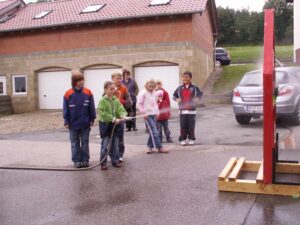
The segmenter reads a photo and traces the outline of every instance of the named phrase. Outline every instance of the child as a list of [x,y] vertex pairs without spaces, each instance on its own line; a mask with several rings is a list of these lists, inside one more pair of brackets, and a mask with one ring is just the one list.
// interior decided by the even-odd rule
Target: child
[[[194,133],[196,117],[196,106],[194,100],[202,98],[203,92],[199,88],[191,82],[192,77],[192,73],[188,71],[183,73],[182,78],[183,85],[180,85],[175,91],[173,95],[173,99],[178,102],[179,106],[180,114],[180,135],[179,140],[181,145],[184,146],[188,144],[193,146],[195,143],[195,135]],[[187,142],[187,138],[190,140]]]
[[143,114],[144,114],[144,119],[149,128],[149,133],[148,144],[147,142],[148,149],[147,154],[151,154],[153,152],[152,148],[157,148],[159,153],[168,153],[168,151],[164,149],[163,148],[156,125],[156,116],[158,115],[159,111],[157,101],[158,99],[156,93],[155,94],[156,82],[153,80],[148,80],[145,85],[145,89],[139,94],[137,102],[137,107],[139,111]]
[[[137,116],[136,115],[136,97],[138,94],[139,90],[138,86],[136,82],[131,76],[130,71],[126,69],[124,69],[123,72],[123,77],[122,84],[127,87],[129,93],[132,101],[132,106],[127,108],[125,108],[128,114],[129,115],[133,117]],[[132,129],[135,131],[137,131],[136,124],[136,120],[134,119],[132,120],[130,120],[126,121],[126,126],[128,133]]]
[[[119,99],[120,103],[122,104],[124,108],[128,108],[132,106],[132,101],[129,93],[127,88],[123,85],[122,84],[122,78],[123,76],[122,71],[116,70],[112,72],[111,78],[114,83],[116,88],[115,92],[115,96]],[[119,159],[121,163],[124,161],[123,156],[125,151],[124,138],[124,121],[120,124],[121,130],[121,134],[119,137],[119,154],[120,158]]]
[[162,83],[161,81],[157,81],[156,83],[157,87],[156,92],[157,93],[159,97],[158,98],[159,116],[157,118],[157,128],[159,132],[160,136],[160,140],[162,141],[162,127],[164,130],[164,132],[168,143],[172,143],[171,133],[168,126],[168,121],[170,118],[171,113],[170,112],[170,100],[168,92],[164,89],[162,87]]
[[99,118],[99,123],[100,135],[102,139],[101,144],[101,151],[100,155],[101,167],[102,170],[108,170],[107,163],[107,159],[106,154],[109,149],[107,149],[112,130],[114,125],[116,125],[113,136],[112,145],[110,151],[110,155],[113,166],[117,168],[121,167],[119,160],[119,138],[121,134],[122,136],[121,124],[123,121],[123,119],[127,114],[124,108],[115,95],[115,86],[113,82],[107,81],[104,85],[104,96],[100,101],[98,106]]
[[64,126],[69,129],[71,145],[72,155],[72,160],[76,168],[85,167],[89,167],[89,160],[90,156],[89,151],[89,134],[92,126],[96,117],[95,107],[94,100],[92,92],[88,89],[84,87],[84,78],[82,74],[78,72],[74,72],[71,77],[72,81],[72,88],[67,91],[64,96],[63,104],[63,108]]

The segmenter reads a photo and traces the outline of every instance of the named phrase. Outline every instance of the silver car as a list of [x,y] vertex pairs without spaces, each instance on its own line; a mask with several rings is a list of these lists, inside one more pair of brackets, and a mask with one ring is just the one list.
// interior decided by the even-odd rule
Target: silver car
[[[238,86],[234,89],[232,102],[233,104],[233,110],[235,115],[236,121],[240,124],[249,124],[252,117],[253,118],[260,118],[263,114],[263,75],[261,70],[257,70],[246,73],[241,80]],[[278,89],[278,95],[276,101],[276,114],[277,118],[283,118],[288,119],[295,124],[298,125],[300,124],[300,67],[281,67],[276,69],[276,85]]]

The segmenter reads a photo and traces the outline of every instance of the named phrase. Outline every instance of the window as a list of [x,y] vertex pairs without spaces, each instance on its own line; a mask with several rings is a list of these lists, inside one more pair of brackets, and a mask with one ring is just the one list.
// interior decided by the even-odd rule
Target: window
[[47,15],[53,11],[54,10],[46,10],[42,12],[34,17],[34,19],[39,19],[43,18]]
[[9,15],[7,15],[2,18],[0,18],[0,23],[6,23],[4,22],[8,21],[14,17],[16,16],[11,14]]
[[226,52],[222,49],[216,49],[216,53],[219,54],[224,54]]
[[98,11],[106,5],[104,4],[94,4],[96,5],[91,5],[82,10],[82,13],[87,13],[96,12]]
[[150,6],[161,5],[165,5],[170,3],[172,1],[170,0],[152,0],[150,4]]
[[4,94],[4,83],[0,81],[0,95]]
[[19,94],[27,94],[27,79],[26,75],[14,75],[13,78],[13,93],[18,95]]

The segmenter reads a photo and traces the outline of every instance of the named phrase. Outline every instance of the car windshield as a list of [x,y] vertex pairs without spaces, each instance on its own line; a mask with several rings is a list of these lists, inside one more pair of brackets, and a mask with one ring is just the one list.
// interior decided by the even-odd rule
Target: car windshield
[[216,49],[216,53],[219,54],[225,53],[225,50],[221,49]]
[[[258,72],[254,72],[245,74],[241,81],[240,80],[239,86],[262,86],[263,84],[263,77],[261,72],[259,70]],[[281,71],[277,71],[276,74],[276,84],[283,84],[288,83],[288,77],[286,72]]]

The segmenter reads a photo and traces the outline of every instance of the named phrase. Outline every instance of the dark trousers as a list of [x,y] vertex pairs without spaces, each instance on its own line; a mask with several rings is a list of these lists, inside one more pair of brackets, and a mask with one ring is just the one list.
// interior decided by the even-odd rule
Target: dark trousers
[[118,147],[119,145],[119,157],[122,158],[124,154],[125,150],[124,139],[124,130],[125,126],[123,121],[120,125],[121,132],[119,138]]
[[[128,114],[128,116],[133,117],[137,116],[136,115],[136,102],[133,102],[133,106],[132,104],[131,108],[126,109],[126,110]],[[128,130],[135,129],[136,127],[136,120],[134,117],[134,119],[126,121],[126,127]]]
[[171,133],[168,126],[168,120],[160,120],[162,121],[157,121],[157,128],[159,132],[161,142],[162,141],[163,133],[162,135],[162,131],[164,128],[164,132],[167,140],[170,140],[171,138]]
[[194,132],[195,128],[196,115],[194,114],[180,114],[180,134],[179,141],[186,140],[187,138],[190,140],[196,140]]

